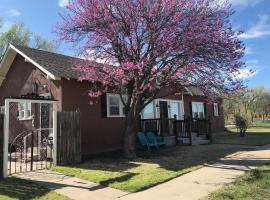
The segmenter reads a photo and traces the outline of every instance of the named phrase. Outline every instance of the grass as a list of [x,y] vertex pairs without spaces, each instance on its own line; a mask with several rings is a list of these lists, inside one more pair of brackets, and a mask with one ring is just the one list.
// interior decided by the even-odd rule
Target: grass
[[7,178],[9,179],[1,180],[0,183],[0,200],[52,200],[68,200],[68,198],[42,187],[32,183],[31,182],[16,178]]
[[136,192],[156,185],[197,169],[201,167],[205,163],[209,161],[213,161],[232,153],[234,153],[245,149],[234,146],[222,145],[201,145],[203,146],[180,147],[176,147],[162,150],[143,153],[140,157],[131,161],[119,158],[118,157],[112,158],[92,159],[80,165],[72,166],[55,167],[52,169],[65,174],[76,177],[118,189],[128,192]]
[[269,200],[270,198],[270,165],[266,165],[253,170],[252,170],[248,172],[243,176],[238,178],[234,183],[223,188],[209,195],[206,199],[211,200],[230,200],[234,199],[241,200]]
[[265,145],[270,143],[270,128],[249,128],[247,131],[247,135],[244,137],[240,137],[238,133],[237,134],[237,129],[233,128],[230,128],[232,129],[228,129],[232,132],[227,134],[214,135],[214,137],[213,138],[215,143],[237,144],[252,145]]

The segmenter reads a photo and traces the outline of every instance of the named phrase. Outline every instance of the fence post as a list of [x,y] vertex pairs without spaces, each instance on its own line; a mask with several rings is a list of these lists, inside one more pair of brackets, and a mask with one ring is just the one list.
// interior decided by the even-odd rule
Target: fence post
[[208,130],[209,133],[207,134],[210,136],[208,136],[211,143],[213,142],[212,133],[212,129],[211,120],[211,116],[209,116],[209,122],[208,127],[209,125]]
[[188,125],[188,131],[190,143],[190,146],[192,146],[192,117],[190,117],[187,119]]
[[177,125],[177,116],[175,113],[174,117],[173,126],[173,130],[175,137],[175,145],[178,145],[178,140]]
[[3,156],[4,152],[4,127],[3,129],[4,125],[4,117],[1,113],[0,118],[0,180],[3,179],[4,175],[4,154]]

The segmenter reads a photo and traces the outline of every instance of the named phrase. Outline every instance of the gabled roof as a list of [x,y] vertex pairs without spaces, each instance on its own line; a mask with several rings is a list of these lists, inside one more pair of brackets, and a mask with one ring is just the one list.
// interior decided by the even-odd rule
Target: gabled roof
[[78,78],[81,74],[79,72],[74,70],[72,64],[73,62],[81,60],[81,59],[50,52],[27,47],[23,46],[15,45],[10,44],[6,51],[4,56],[0,65],[0,86],[7,73],[17,54],[18,54],[24,57],[26,61],[31,63],[38,68],[43,72],[50,78],[54,80],[60,80],[61,78],[74,79]]

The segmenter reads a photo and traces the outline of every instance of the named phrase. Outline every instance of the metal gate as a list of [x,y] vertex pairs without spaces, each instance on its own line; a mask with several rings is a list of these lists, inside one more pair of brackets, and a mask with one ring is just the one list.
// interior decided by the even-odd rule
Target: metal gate
[[45,169],[52,166],[53,158],[53,137],[50,133],[53,129],[40,129],[34,130],[25,131],[16,136],[16,137],[9,145],[9,157],[8,155],[9,162],[8,171],[10,175],[17,173],[21,173],[36,170]]
[[4,176],[6,177],[13,174],[45,169],[50,167],[54,164],[56,164],[56,130],[57,118],[55,101],[50,99],[43,99],[39,97],[39,99],[19,98],[9,98],[5,100],[5,117],[4,140],[4,169]]

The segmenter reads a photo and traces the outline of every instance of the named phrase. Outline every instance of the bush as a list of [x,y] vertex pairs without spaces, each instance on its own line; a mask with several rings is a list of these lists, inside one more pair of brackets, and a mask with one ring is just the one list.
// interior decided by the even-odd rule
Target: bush
[[239,130],[240,136],[242,136],[242,137],[246,135],[246,131],[248,126],[248,124],[247,120],[243,117],[239,115],[235,115],[235,124],[237,129]]

